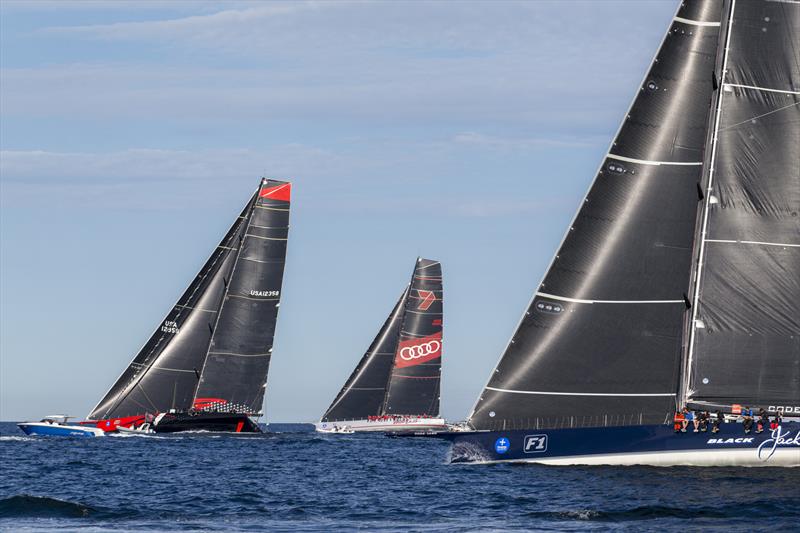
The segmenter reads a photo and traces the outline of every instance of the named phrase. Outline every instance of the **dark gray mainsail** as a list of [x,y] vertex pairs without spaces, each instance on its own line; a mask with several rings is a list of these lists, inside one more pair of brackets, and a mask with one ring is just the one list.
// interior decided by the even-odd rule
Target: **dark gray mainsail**
[[401,295],[389,316],[364,355],[322,418],[323,422],[343,420],[365,419],[370,416],[381,415],[401,329],[409,287],[407,287]]
[[263,401],[277,320],[288,239],[291,183],[270,180],[262,186],[254,204],[239,246],[239,250],[208,348],[194,402],[221,411],[261,415]]
[[729,412],[734,404],[800,411],[800,225],[800,4],[757,0],[735,0],[730,7],[717,120],[712,148],[713,162],[707,187],[702,225],[695,299],[699,302],[694,311],[689,356],[689,385],[686,395],[691,405],[700,408],[721,408]]
[[662,423],[675,409],[683,349],[681,336],[687,310],[694,230],[698,211],[707,132],[712,108],[722,6],[721,0],[685,1],[678,10],[599,171],[533,299],[468,419],[476,430]]
[[[278,202],[288,211],[290,183],[262,179],[262,183],[190,285],[131,363],[89,415],[89,419],[97,420],[135,416],[172,410],[185,411],[195,406],[199,379],[207,370],[204,366],[210,343],[218,330],[219,317],[224,302],[247,286],[259,291],[279,291],[283,268],[284,240],[275,256],[281,256],[280,265],[269,270],[247,271],[240,267],[242,252],[252,254],[251,238],[245,236],[261,230],[253,227],[256,219],[263,222],[262,218],[253,217],[254,210],[265,202],[264,195],[276,197],[268,202]],[[262,397],[266,371],[257,374],[258,383],[243,380],[230,383],[230,388],[215,396],[218,401],[214,405],[237,401],[244,396],[252,400]],[[269,333],[269,345],[274,327],[276,310],[237,318],[249,320],[252,327]],[[226,332],[229,342],[239,342],[240,330]],[[285,239],[287,212],[273,225],[284,224],[283,233],[279,230],[269,230],[282,234]],[[266,241],[257,248],[276,248]],[[245,332],[241,337],[249,338]]]
[[443,345],[443,289],[441,264],[437,261],[419,258],[416,263],[407,300],[390,379],[388,383],[384,408],[384,414],[395,415],[410,415],[439,416],[441,369]]

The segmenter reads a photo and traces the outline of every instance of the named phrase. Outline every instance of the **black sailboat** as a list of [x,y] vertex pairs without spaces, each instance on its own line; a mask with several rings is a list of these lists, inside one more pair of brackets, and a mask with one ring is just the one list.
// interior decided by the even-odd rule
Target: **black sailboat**
[[800,427],[784,420],[776,431],[745,435],[738,424],[721,424],[720,433],[673,433],[673,414],[684,405],[736,416],[745,405],[775,413],[800,415],[800,3],[762,0],[698,0],[682,2],[598,173],[534,297],[469,417],[469,424],[477,432],[454,438],[457,461],[526,461],[565,464],[766,464],[800,464]]
[[418,257],[410,282],[399,298],[392,311],[359,363],[316,427],[321,432],[377,431],[419,429],[443,429],[446,423],[439,416],[439,410],[443,322],[443,296],[441,264],[435,261]]
[[291,183],[263,178],[258,188],[189,286],[133,360],[88,417],[104,430],[149,424],[158,432],[193,430],[257,432],[259,427],[250,418],[261,414],[280,300],[288,233]]

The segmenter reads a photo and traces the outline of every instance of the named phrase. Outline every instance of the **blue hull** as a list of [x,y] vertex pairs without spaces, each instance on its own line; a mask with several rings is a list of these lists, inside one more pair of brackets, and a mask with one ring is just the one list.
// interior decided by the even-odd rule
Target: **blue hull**
[[663,466],[686,465],[709,466],[800,466],[800,422],[787,422],[777,430],[746,434],[740,424],[731,423],[722,425],[719,433],[699,432],[675,433],[670,425],[648,425],[619,427],[494,431],[450,434],[453,442],[451,461],[458,463],[526,462],[561,465],[646,465]]
[[79,426],[62,425],[58,424],[24,423],[18,424],[18,426],[25,434],[33,436],[48,436],[71,437],[94,437],[98,436],[93,428],[83,428]]

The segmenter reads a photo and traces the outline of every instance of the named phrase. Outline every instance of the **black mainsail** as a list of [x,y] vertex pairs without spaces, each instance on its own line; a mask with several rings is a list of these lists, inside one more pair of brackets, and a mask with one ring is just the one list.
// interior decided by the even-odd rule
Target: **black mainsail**
[[264,179],[259,187],[190,285],[125,371],[89,415],[89,419],[99,420],[196,409],[251,414],[260,414],[277,314],[285,259],[291,185],[287,182]]
[[443,319],[443,292],[441,264],[437,261],[419,258],[417,262],[413,274],[391,374],[387,389],[383,413],[393,415],[404,414],[435,416],[439,415]]
[[322,418],[322,422],[357,420],[383,416],[438,416],[443,327],[442,316],[443,294],[441,264],[437,261],[420,258],[416,262],[411,281],[400,297],[391,313],[353,372]]
[[705,0],[682,3],[580,208],[534,297],[474,408],[468,422],[476,429],[544,428],[663,423],[675,410],[682,352],[682,330],[687,309],[695,223],[698,211],[708,126],[715,83],[713,75],[718,59],[721,0]]
[[689,352],[687,399],[695,408],[721,408],[729,412],[734,404],[766,407],[773,412],[779,409],[800,413],[800,228],[800,38],[800,6],[796,3],[736,0],[730,6],[717,119],[700,237],[694,311]]

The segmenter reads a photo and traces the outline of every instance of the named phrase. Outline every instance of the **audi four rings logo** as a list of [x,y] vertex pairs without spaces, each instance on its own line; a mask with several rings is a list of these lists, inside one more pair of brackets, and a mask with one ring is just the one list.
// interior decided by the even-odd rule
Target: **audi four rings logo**
[[417,359],[437,353],[441,348],[441,344],[438,340],[434,340],[421,344],[402,348],[399,354],[402,359],[406,361]]

